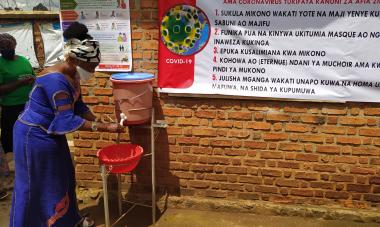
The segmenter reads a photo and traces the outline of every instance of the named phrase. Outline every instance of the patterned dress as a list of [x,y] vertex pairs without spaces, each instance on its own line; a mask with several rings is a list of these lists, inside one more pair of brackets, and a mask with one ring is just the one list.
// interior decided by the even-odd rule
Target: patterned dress
[[71,227],[76,225],[82,218],[78,211],[75,190],[75,173],[65,134],[76,130],[82,126],[85,120],[79,116],[89,110],[80,99],[80,92],[79,79],[72,85],[62,73],[50,73],[37,78],[24,111],[19,117],[14,128],[15,182],[10,220],[10,227],[37,227],[48,226]]

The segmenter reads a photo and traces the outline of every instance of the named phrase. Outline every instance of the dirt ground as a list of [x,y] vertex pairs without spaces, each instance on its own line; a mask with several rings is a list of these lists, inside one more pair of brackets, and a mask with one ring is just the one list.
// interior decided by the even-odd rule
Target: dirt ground
[[[269,216],[244,213],[233,213],[205,211],[198,210],[178,209],[172,209],[170,208],[164,211],[157,217],[158,219],[155,225],[152,224],[151,217],[151,208],[139,207],[135,207],[132,211],[115,226],[126,227],[144,227],[148,226],[167,227],[379,227],[380,224],[374,223],[360,223],[347,221],[327,220],[310,218],[294,217]],[[103,214],[102,205],[94,206],[90,206],[83,210],[88,211],[95,215],[98,226],[103,226],[104,220],[102,216]],[[117,210],[113,209],[111,213],[116,214]],[[113,220],[116,220],[115,215]]]
[[[249,214],[245,213],[234,213],[203,211],[198,210],[176,209],[169,209],[162,211],[157,209],[158,215],[156,224],[152,225],[151,213],[152,214],[151,208],[143,207],[135,207],[132,211],[125,216],[121,221],[113,226],[126,227],[144,227],[148,226],[167,227],[254,227],[379,227],[380,224],[372,223],[360,223],[347,221],[329,220],[325,220],[312,218],[292,217],[270,216]],[[91,218],[94,218],[98,227],[104,226],[104,221],[102,200],[98,201],[93,200],[86,204],[81,204],[81,213],[90,213]],[[11,197],[8,197],[6,200],[0,201],[0,227],[6,227],[9,223],[9,211],[11,204]],[[116,203],[112,202],[110,212],[114,222],[116,219],[117,213]],[[128,206],[126,205],[123,210],[127,210]]]
[[[350,221],[330,220],[326,220],[314,218],[275,216],[259,215],[246,213],[226,212],[219,212],[184,209],[176,209],[170,208],[165,210],[156,208],[157,217],[157,221],[155,225],[152,224],[152,208],[137,206],[122,219],[113,226],[118,227],[145,227],[149,226],[166,227],[380,227],[380,223],[361,223]],[[100,190],[77,189],[77,195],[80,209],[82,214],[89,213],[90,217],[94,219],[98,227],[104,226],[104,213],[103,202]],[[4,200],[0,200],[0,227],[5,227],[9,225],[9,218],[11,205],[12,181],[9,188],[9,196]],[[110,201],[110,211],[112,222],[118,219],[117,203],[115,199]],[[123,208],[124,212],[130,208],[130,204],[124,204]]]

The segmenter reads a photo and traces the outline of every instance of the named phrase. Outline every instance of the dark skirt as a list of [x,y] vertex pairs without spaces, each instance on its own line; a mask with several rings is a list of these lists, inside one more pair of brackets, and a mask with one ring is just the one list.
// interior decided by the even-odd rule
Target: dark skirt
[[24,104],[20,105],[8,106],[2,106],[1,109],[1,142],[3,149],[5,153],[12,152],[13,150],[13,128],[15,123],[18,118],[19,114],[24,110]]
[[64,135],[48,135],[45,130],[37,126],[33,126],[17,121],[14,127],[15,182],[10,221],[10,227],[32,227],[48,226],[71,227],[76,225],[81,219],[77,205],[75,193],[75,173],[66,138]]

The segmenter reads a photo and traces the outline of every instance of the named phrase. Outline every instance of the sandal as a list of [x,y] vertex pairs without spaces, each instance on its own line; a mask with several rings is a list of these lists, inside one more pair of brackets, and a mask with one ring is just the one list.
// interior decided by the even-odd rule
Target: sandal
[[86,217],[85,216],[80,226],[83,227],[94,227],[95,225],[95,221],[93,219]]
[[1,191],[0,192],[0,200],[3,200],[7,198],[9,194],[8,193],[7,191],[3,190]]
[[87,212],[86,214],[84,214],[81,220],[77,226],[78,227],[95,227],[95,221],[92,219],[88,217],[87,218],[88,214]]

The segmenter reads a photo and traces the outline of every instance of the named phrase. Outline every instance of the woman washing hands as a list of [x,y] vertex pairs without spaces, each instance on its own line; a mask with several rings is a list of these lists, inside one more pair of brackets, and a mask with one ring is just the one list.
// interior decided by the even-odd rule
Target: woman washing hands
[[99,43],[87,34],[88,30],[84,25],[75,22],[63,33],[67,41],[65,48],[65,61],[57,64],[44,70],[41,76],[37,78],[30,94],[30,99],[15,125],[14,130],[15,173],[15,183],[10,221],[10,227],[45,226],[69,227],[78,226],[93,226],[91,219],[81,217],[78,210],[75,192],[75,173],[66,139],[65,134],[78,130],[90,131],[123,132],[125,128],[116,123],[97,123],[95,117],[81,99],[80,82],[91,78],[100,60]]

